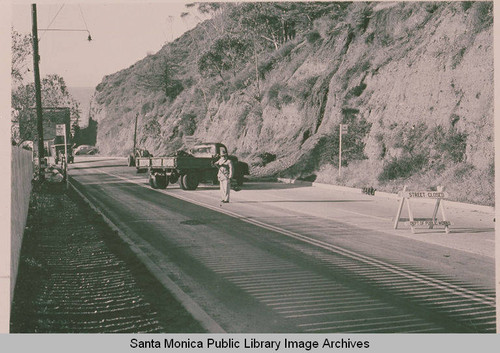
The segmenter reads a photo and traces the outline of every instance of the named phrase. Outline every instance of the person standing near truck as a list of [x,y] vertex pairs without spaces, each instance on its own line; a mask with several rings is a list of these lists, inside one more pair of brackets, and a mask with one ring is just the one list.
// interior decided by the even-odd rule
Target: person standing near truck
[[227,150],[221,150],[220,157],[214,164],[218,169],[218,174],[217,176],[220,184],[221,198],[221,203],[229,203],[230,187],[230,181],[233,176],[233,165],[231,161],[228,157]]

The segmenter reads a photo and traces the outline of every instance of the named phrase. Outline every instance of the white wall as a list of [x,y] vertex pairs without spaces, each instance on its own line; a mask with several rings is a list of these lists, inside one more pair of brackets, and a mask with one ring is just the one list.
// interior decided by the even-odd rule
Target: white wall
[[[10,303],[12,302],[14,289],[18,271],[19,261],[24,229],[26,225],[27,217],[28,213],[30,196],[32,188],[31,182],[33,174],[32,156],[31,152],[17,147],[12,147],[11,164],[11,213],[10,252],[9,256],[2,256],[7,260],[2,260],[1,269],[10,268],[8,275],[10,282]],[[2,271],[2,278],[5,274],[3,269]],[[10,263],[4,263],[10,259]],[[4,288],[4,291],[8,290]]]

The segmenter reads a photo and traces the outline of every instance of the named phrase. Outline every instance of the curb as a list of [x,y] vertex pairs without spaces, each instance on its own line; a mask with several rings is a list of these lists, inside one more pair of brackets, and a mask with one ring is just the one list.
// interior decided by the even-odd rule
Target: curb
[[[278,178],[277,181],[286,184],[292,184],[297,185],[310,186],[330,190],[341,191],[355,193],[362,193],[362,189],[337,185],[303,181],[295,179],[282,178]],[[453,201],[446,200],[446,206],[451,207],[482,212],[487,213],[495,213],[495,207],[465,203]],[[385,198],[397,200],[401,198],[396,194],[384,192],[376,191],[374,196],[379,197],[385,197]],[[434,200],[429,200],[423,199],[418,202],[427,203],[434,203]]]
[[88,204],[91,209],[101,216],[108,226],[119,235],[119,236],[130,248],[138,258],[147,268],[153,277],[157,279],[182,305],[209,333],[226,333],[226,331],[222,328],[195,302],[179,287],[166,275],[158,275],[161,271],[156,264],[151,261],[141,249],[141,246],[136,244],[124,233],[95,205],[70,181],[68,181],[71,187],[84,202]]

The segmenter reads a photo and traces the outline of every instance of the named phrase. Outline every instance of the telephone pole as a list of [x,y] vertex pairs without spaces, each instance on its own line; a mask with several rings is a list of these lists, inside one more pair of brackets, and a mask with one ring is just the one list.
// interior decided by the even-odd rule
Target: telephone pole
[[35,90],[36,106],[37,122],[38,144],[38,154],[39,176],[40,181],[43,181],[44,177],[44,172],[41,167],[42,167],[42,162],[44,159],[44,150],[43,127],[42,98],[41,100],[41,88],[39,66],[39,62],[40,58],[39,56],[38,39],[37,16],[37,11],[36,4],[32,4],[32,24],[33,46],[34,75]]
[[139,114],[140,113],[137,113],[135,118],[135,122],[134,137],[133,146],[133,150],[132,154],[135,155],[136,148],[136,144],[137,128],[137,122]]

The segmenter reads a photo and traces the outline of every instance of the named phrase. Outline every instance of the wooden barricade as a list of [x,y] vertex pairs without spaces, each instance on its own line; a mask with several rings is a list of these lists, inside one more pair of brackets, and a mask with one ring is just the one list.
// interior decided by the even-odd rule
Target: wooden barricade
[[[407,186],[405,186],[402,192],[398,193],[401,198],[394,225],[394,229],[397,229],[399,222],[404,220],[401,217],[402,210],[406,199],[409,218],[407,224],[411,227],[412,233],[415,233],[415,226],[420,225],[427,225],[431,230],[436,225],[440,225],[444,226],[445,232],[449,234],[449,227],[451,224],[446,218],[444,210],[443,199],[448,197],[447,193],[444,191],[443,187],[439,186],[436,191],[407,191]],[[421,198],[436,199],[433,212],[431,218],[415,218],[411,208],[410,199],[414,199],[417,198]],[[442,220],[440,222],[437,218],[437,214],[441,207]]]

